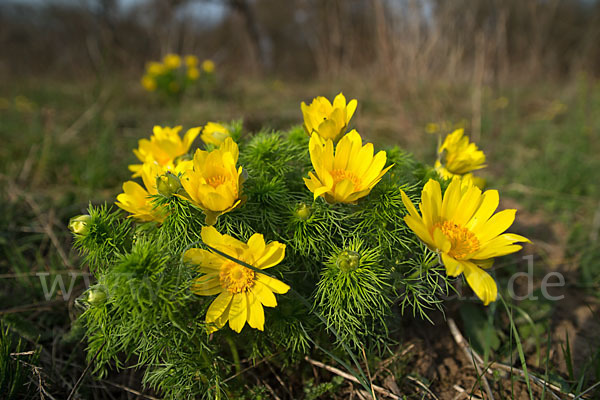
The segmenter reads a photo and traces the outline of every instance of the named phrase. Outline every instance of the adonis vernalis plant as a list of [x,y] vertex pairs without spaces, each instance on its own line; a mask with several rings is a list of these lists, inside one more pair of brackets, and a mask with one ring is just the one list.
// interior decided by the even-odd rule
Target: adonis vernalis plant
[[147,64],[145,73],[141,79],[141,83],[145,90],[149,92],[156,92],[166,98],[177,98],[192,87],[196,85],[202,85],[207,83],[211,83],[214,79],[215,63],[210,60],[206,60],[199,66],[199,61],[197,57],[193,55],[187,55],[183,57],[176,54],[169,53],[164,57],[162,61],[152,61]]
[[[496,300],[498,288],[490,272],[493,259],[519,250],[527,238],[505,232],[515,219],[515,210],[496,211],[500,196],[494,189],[481,193],[468,173],[483,166],[484,154],[459,133],[453,133],[441,149],[445,154],[444,167],[454,175],[448,182],[440,166],[429,168],[398,147],[378,148],[354,130],[345,133],[358,104],[354,99],[349,104],[341,93],[332,102],[319,96],[308,106],[302,102],[303,124],[282,132],[243,133],[240,122],[223,125],[208,121],[204,127],[193,127],[180,137],[181,127],[155,127],[151,138],[141,140],[134,154],[140,162],[129,166],[134,175],[117,197],[116,207],[89,207],[88,214],[74,217],[69,224],[77,247],[97,281],[81,298],[86,311],[79,317],[86,330],[89,357],[98,376],[104,376],[110,368],[126,368],[135,357],[135,367],[144,369],[143,384],[161,392],[165,399],[243,397],[250,381],[232,386],[231,379],[243,359],[251,363],[268,356],[282,366],[287,365],[291,376],[307,354],[322,352],[340,361],[366,390],[372,390],[356,355],[389,356],[399,316],[426,318],[436,310],[443,311],[444,299],[461,273],[484,305]],[[154,69],[196,65],[198,60],[170,57]]]

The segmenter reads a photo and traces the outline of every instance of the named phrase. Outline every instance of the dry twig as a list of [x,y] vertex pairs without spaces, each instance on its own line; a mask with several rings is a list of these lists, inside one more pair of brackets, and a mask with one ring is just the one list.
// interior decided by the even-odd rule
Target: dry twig
[[83,379],[87,373],[106,344],[106,342],[104,342],[100,347],[88,364],[83,372],[76,382],[69,395],[66,400],[70,400],[72,399],[81,383],[82,383]]
[[133,394],[137,396],[151,400],[160,400],[160,399],[140,392],[131,388],[115,383],[105,380],[103,380],[100,382],[105,383],[123,390],[129,393]]
[[452,387],[460,393],[454,398],[454,400],[458,400],[460,398],[467,397],[471,400],[482,400],[482,399],[478,397],[468,393],[467,390],[456,384]]
[[[326,370],[330,372],[340,376],[348,380],[356,383],[360,383],[358,379],[352,375],[336,368],[325,364],[315,360],[310,359],[307,355],[305,358],[306,361],[315,366]],[[372,384],[372,389],[376,392],[396,400],[402,399],[388,390],[382,387]]]
[[494,397],[484,372],[482,372],[480,365],[480,358],[467,344],[452,318],[449,318],[447,322],[450,329],[452,335],[455,341],[461,348],[465,354],[467,358],[473,360],[473,364],[479,377],[480,377],[487,395],[490,400],[494,400]]

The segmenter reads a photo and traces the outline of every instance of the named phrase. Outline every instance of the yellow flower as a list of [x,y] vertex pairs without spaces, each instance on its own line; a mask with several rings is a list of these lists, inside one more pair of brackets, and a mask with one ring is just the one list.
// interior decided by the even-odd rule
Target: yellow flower
[[353,129],[339,141],[334,154],[333,141],[329,139],[324,142],[317,133],[313,133],[309,143],[309,150],[312,164],[316,174],[309,172],[309,179],[304,178],[305,184],[314,195],[315,199],[320,196],[324,196],[325,200],[330,203],[342,202],[351,203],[369,194],[372,188],[380,181],[382,177],[392,166],[383,169],[386,162],[386,151],[380,151],[373,157],[373,145],[369,143],[362,147],[362,137]]
[[176,69],[180,67],[181,65],[181,58],[179,55],[173,54],[170,53],[165,56],[163,60],[165,67],[169,69]]
[[220,124],[213,122],[208,122],[203,129],[201,137],[204,143],[209,144],[220,145],[226,138],[230,137],[230,133],[228,129],[224,126]]
[[141,82],[142,86],[148,91],[152,92],[152,91],[156,90],[157,85],[156,82],[153,77],[149,76],[150,75],[146,75],[142,77]]
[[335,98],[332,105],[327,98],[320,96],[315,98],[308,107],[303,101],[301,107],[304,119],[304,127],[308,134],[318,133],[322,138],[327,139],[335,140],[345,133],[347,126],[355,111],[358,103],[355,99],[346,104],[346,100],[343,94],[339,93]]
[[185,56],[185,63],[188,68],[192,68],[197,66],[198,64],[198,59],[196,56],[192,55],[189,55]]
[[204,60],[202,64],[202,70],[207,73],[209,74],[213,73],[215,69],[215,65],[213,61],[209,59],[205,60]]
[[[263,274],[254,271],[222,256],[202,249],[192,248],[185,252],[183,260],[198,265],[198,271],[205,274],[193,282],[192,291],[196,294],[204,296],[219,294],[209,307],[206,316],[206,322],[209,326],[209,332],[213,332],[223,327],[228,320],[231,329],[239,333],[248,321],[248,326],[262,331],[264,327],[264,307],[275,307],[277,303],[274,293],[285,294],[290,288],[287,284]],[[214,227],[202,227],[201,237],[204,243],[230,256],[261,270],[273,267],[281,262],[285,255],[285,245],[278,242],[265,243],[263,235],[257,233],[251,236],[246,244],[228,235],[221,235]]]
[[516,210],[503,210],[494,215],[499,203],[499,196],[497,190],[489,190],[483,193],[473,184],[472,180],[455,177],[442,197],[440,185],[436,180],[429,180],[423,189],[419,206],[420,214],[405,193],[401,192],[403,202],[409,213],[404,219],[406,223],[415,234],[431,249],[438,252],[449,276],[457,276],[464,272],[468,284],[486,306],[497,298],[497,286],[492,277],[483,270],[492,267],[493,258],[516,252],[522,248],[517,242],[530,242],[526,237],[504,232],[514,222]]
[[187,75],[190,80],[196,80],[199,78],[200,74],[197,68],[195,67],[189,67],[187,71]]
[[242,167],[236,168],[239,153],[237,144],[231,138],[227,138],[218,148],[209,152],[198,149],[194,155],[193,164],[193,169],[185,172],[181,180],[181,184],[186,191],[190,201],[203,210],[206,216],[206,224],[211,225],[215,223],[218,216],[234,209],[240,205],[242,201],[241,193],[242,175]]
[[485,167],[485,155],[474,143],[470,143],[468,137],[464,136],[464,129],[457,129],[446,137],[444,141],[438,150],[438,155],[443,158],[443,162],[438,159],[435,164],[435,168],[439,172],[441,176],[447,179],[451,178],[455,175],[463,175],[475,170],[480,169]]
[[166,216],[166,210],[154,206],[151,195],[157,195],[156,181],[156,177],[163,173],[163,169],[156,163],[150,163],[142,165],[141,174],[144,185],[144,187],[133,181],[128,181],[123,184],[123,192],[117,196],[117,201],[115,204],[119,207],[132,214],[131,217],[144,221],[151,221],[162,222]]
[[148,63],[146,68],[147,70],[148,75],[153,76],[157,76],[161,75],[165,72],[166,68],[162,63],[153,61]]
[[[182,140],[178,133],[181,129],[181,125],[173,128],[167,127],[154,126],[153,130],[153,134],[150,139],[141,139],[138,143],[138,148],[132,151],[142,163],[155,163],[170,170],[173,170],[175,159],[187,153],[193,142],[200,132],[201,127],[192,128],[187,131]],[[140,176],[141,172],[142,164],[129,165],[129,169],[134,172],[134,177]]]

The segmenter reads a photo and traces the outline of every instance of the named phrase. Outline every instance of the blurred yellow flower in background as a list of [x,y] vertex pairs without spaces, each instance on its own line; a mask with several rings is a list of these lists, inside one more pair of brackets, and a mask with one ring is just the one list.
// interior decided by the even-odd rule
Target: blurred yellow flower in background
[[198,59],[196,56],[192,55],[186,55],[185,58],[185,63],[188,68],[193,68],[197,67],[198,63]]
[[218,216],[234,209],[242,203],[241,186],[243,182],[242,173],[242,167],[236,167],[239,154],[238,146],[231,138],[227,138],[218,148],[209,152],[198,149],[194,156],[192,169],[185,172],[180,182],[187,193],[187,199],[204,211],[206,218],[206,224],[211,225],[215,223]]
[[142,166],[140,172],[144,185],[144,187],[133,181],[128,181],[123,184],[123,193],[118,195],[116,205],[126,211],[132,214],[131,217],[143,221],[151,221],[162,222],[168,214],[164,208],[158,208],[153,205],[151,196],[158,194],[156,186],[156,178],[163,174],[164,170],[157,163],[147,163]]
[[206,60],[204,60],[202,64],[202,69],[205,73],[210,74],[214,72],[215,68],[215,64],[212,60],[208,59]]
[[219,145],[227,138],[230,137],[230,133],[228,129],[224,126],[218,123],[212,122],[208,122],[203,129],[201,137],[204,143],[208,144]]
[[435,164],[435,169],[439,172],[441,176],[447,179],[457,175],[464,175],[472,171],[480,169],[485,167],[485,155],[474,143],[470,143],[468,137],[464,136],[464,129],[457,129],[446,137],[444,141],[438,150],[438,159]]
[[181,58],[179,55],[170,53],[165,56],[163,60],[164,64],[165,67],[169,69],[176,69],[180,67],[181,65]]
[[329,139],[324,141],[316,132],[312,134],[309,144],[309,149],[311,160],[315,173],[309,172],[309,179],[304,178],[304,182],[315,198],[323,196],[327,202],[332,203],[340,202],[351,203],[369,194],[372,188],[380,181],[382,177],[392,166],[383,169],[387,160],[386,151],[380,151],[373,157],[374,148],[371,142],[362,147],[362,140],[357,131],[353,130],[339,140],[334,153],[333,141]]
[[155,79],[152,76],[148,75],[144,75],[141,80],[142,85],[146,90],[151,92],[156,90],[157,86]]
[[[188,130],[182,139],[179,135],[179,131],[181,130],[182,126],[172,127],[166,127],[154,126],[153,131],[153,135],[149,139],[141,139],[138,143],[138,149],[134,149],[133,152],[142,163],[155,163],[170,170],[174,167],[175,159],[187,153],[193,142],[200,132],[201,127],[195,127]],[[134,172],[133,177],[140,176],[142,164],[129,165],[129,169]]]
[[497,190],[489,190],[483,193],[473,184],[472,180],[455,177],[442,197],[439,181],[431,180],[424,186],[419,207],[421,215],[405,193],[401,190],[402,200],[409,214],[403,219],[414,233],[431,249],[438,252],[449,276],[457,276],[464,272],[468,284],[486,306],[497,298],[497,287],[495,281],[484,269],[488,269],[492,266],[494,258],[519,251],[522,247],[514,243],[530,241],[521,235],[502,233],[511,226],[515,218],[516,210],[504,210],[494,214],[499,204],[499,195]]
[[198,79],[200,75],[199,70],[195,67],[189,67],[187,71],[187,77],[191,80],[196,80]]
[[146,69],[147,69],[147,73],[152,76],[157,76],[162,74],[166,71],[166,67],[162,63],[154,61],[148,63]]
[[[263,306],[275,307],[277,303],[274,293],[285,294],[290,288],[287,284],[263,274],[254,271],[222,256],[202,249],[193,248],[184,252],[184,261],[198,265],[198,271],[205,274],[195,280],[191,289],[193,293],[204,296],[219,294],[208,308],[206,316],[209,332],[213,332],[221,328],[229,321],[230,328],[239,333],[247,322],[248,326],[263,331],[265,319]],[[263,234],[254,233],[246,244],[228,235],[222,235],[214,227],[203,227],[201,233],[202,240],[206,245],[259,269],[267,269],[279,264],[285,256],[285,245],[278,242],[265,243]]]
[[335,140],[345,133],[349,122],[355,111],[357,106],[357,102],[354,98],[346,105],[346,99],[341,92],[334,99],[333,104],[326,98],[321,96],[314,98],[310,105],[306,105],[303,101],[301,105],[304,121],[304,128],[308,134],[318,133],[322,138],[327,139]]

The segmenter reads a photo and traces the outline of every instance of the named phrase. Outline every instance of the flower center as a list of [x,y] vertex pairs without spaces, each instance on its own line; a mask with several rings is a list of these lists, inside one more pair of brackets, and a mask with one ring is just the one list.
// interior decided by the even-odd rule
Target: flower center
[[333,189],[335,192],[335,186],[340,182],[346,179],[350,180],[354,187],[354,191],[358,191],[361,185],[361,181],[359,177],[356,176],[353,172],[341,169],[337,169],[330,171],[334,181]]
[[225,183],[227,181],[227,177],[223,175],[216,175],[207,179],[207,183],[214,188],[215,188],[220,185]]
[[434,224],[434,228],[441,228],[442,232],[448,239],[451,243],[451,248],[448,252],[448,254],[455,259],[463,259],[478,250],[480,246],[480,243],[476,236],[471,231],[464,227],[451,221],[445,221],[442,223],[438,223]]
[[251,288],[254,284],[255,272],[238,264],[230,261],[222,266],[219,276],[221,286],[232,294],[244,292]]

